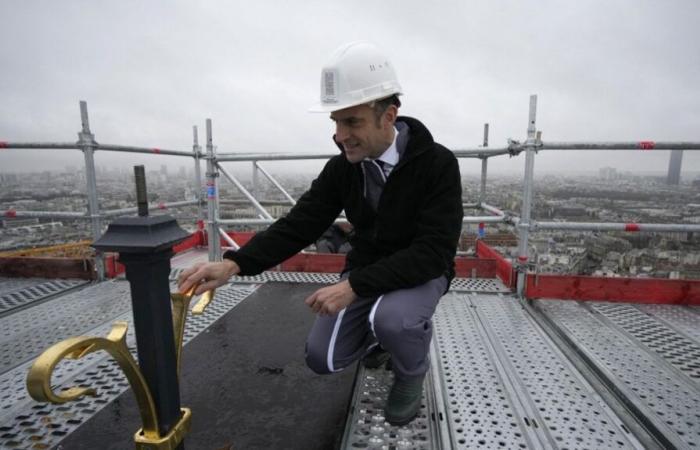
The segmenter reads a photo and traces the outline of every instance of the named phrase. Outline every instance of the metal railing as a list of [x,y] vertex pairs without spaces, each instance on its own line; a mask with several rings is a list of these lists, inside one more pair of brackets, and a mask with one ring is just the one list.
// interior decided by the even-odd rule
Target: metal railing
[[[200,176],[199,160],[202,156],[197,141],[197,130],[194,126],[194,143],[192,152],[153,148],[105,144],[98,143],[90,129],[87,105],[86,101],[80,101],[81,129],[78,133],[78,141],[73,143],[42,142],[36,143],[6,142],[0,142],[0,148],[17,149],[57,149],[80,150],[84,153],[87,200],[87,213],[59,211],[25,211],[9,210],[4,213],[5,217],[14,218],[51,218],[77,220],[89,220],[91,224],[91,232],[93,240],[97,240],[101,235],[102,226],[105,219],[136,212],[138,208],[129,208],[109,210],[100,210],[98,199],[94,154],[98,150],[121,152],[193,157],[195,161],[195,191],[197,196],[196,200],[191,200],[153,204],[149,206],[149,210],[176,208],[195,205],[203,205]],[[98,280],[104,279],[105,272],[103,255],[100,251],[96,251],[95,258],[95,267]],[[201,211],[198,207],[198,218],[201,218]]]
[[[116,216],[136,212],[136,208],[99,211],[93,152],[98,150],[189,157],[194,159],[196,199],[152,205],[148,209],[175,208],[194,205],[203,206],[200,160],[206,160],[206,194],[207,210],[206,221],[208,237],[221,236],[232,249],[239,245],[223,231],[221,225],[266,225],[276,221],[256,197],[261,172],[292,206],[297,202],[273,176],[260,165],[261,161],[329,159],[338,153],[217,153],[213,143],[211,118],[206,120],[206,152],[203,153],[198,141],[197,126],[193,127],[193,144],[191,152],[164,149],[102,144],[96,142],[89,126],[86,102],[80,101],[82,127],[77,143],[34,143],[0,142],[0,148],[19,149],[78,149],[84,152],[88,196],[87,213],[48,211],[5,211],[7,217],[30,217],[91,220],[93,239],[99,238],[103,220]],[[536,128],[537,95],[530,96],[527,137],[523,143],[509,139],[506,147],[494,148],[488,146],[489,125],[485,123],[482,147],[452,150],[457,158],[481,158],[481,179],[478,202],[464,205],[488,213],[483,216],[464,216],[464,223],[504,223],[514,226],[518,234],[519,242],[515,266],[517,270],[517,290],[520,295],[524,293],[525,278],[529,265],[529,234],[534,231],[551,230],[652,232],[700,232],[700,225],[687,224],[594,223],[549,222],[533,220],[531,216],[534,182],[534,163],[536,152],[547,150],[700,150],[700,142],[660,142],[650,141],[628,142],[543,142]],[[517,156],[525,152],[522,204],[520,216],[510,215],[498,208],[486,203],[488,158],[503,155]],[[221,174],[239,190],[258,212],[258,218],[232,219],[219,219],[219,180]],[[253,184],[252,193],[230,172],[222,166],[224,162],[251,162]],[[221,259],[219,240],[210,238],[208,252],[210,261]],[[105,276],[102,258],[98,253],[96,263],[99,280]],[[348,222],[341,215],[336,222]],[[198,218],[202,217],[202,208],[198,208]]]

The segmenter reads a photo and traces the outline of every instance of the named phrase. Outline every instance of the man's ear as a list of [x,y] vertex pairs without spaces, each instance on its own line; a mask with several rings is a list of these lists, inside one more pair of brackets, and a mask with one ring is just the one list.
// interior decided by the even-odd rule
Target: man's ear
[[398,109],[395,105],[391,105],[385,110],[384,115],[385,119],[386,119],[392,127],[395,123],[398,115]]

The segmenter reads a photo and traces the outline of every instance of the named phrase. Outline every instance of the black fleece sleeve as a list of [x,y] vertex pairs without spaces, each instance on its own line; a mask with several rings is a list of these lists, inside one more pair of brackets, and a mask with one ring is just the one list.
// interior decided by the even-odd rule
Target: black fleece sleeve
[[361,297],[373,297],[399,289],[414,287],[447,273],[453,262],[461,230],[463,216],[461,179],[457,160],[451,152],[445,151],[436,162],[431,173],[431,190],[423,204],[419,205],[420,210],[417,220],[417,235],[409,246],[377,261],[370,265],[350,271],[349,282],[354,292]]
[[235,261],[241,269],[240,275],[255,275],[286,260],[317,240],[321,235],[333,222],[342,210],[342,203],[337,182],[337,168],[339,161],[337,156],[329,160],[320,174],[313,182],[309,190],[304,193],[288,214],[275,222],[266,230],[258,233],[244,246],[237,251],[227,251],[222,257]]

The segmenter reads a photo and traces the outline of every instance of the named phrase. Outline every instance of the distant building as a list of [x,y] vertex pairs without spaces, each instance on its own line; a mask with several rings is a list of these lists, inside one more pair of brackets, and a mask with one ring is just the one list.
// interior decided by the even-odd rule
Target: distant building
[[3,228],[11,228],[24,227],[39,224],[39,218],[25,218],[23,219],[6,219],[1,221]]
[[18,181],[18,177],[17,174],[13,173],[0,173],[0,183],[14,183]]
[[680,181],[680,176],[682,160],[683,152],[682,150],[672,150],[670,158],[667,180],[667,185],[678,185]]
[[616,169],[611,167],[605,167],[599,169],[599,178],[603,180],[609,181],[618,179],[619,178],[619,174],[618,174]]

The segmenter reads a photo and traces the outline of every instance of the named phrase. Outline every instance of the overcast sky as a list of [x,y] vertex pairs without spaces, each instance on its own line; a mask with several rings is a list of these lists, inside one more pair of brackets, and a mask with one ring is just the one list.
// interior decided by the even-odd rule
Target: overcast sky
[[[479,146],[485,121],[490,123],[490,145],[504,146],[508,137],[523,140],[526,132],[529,94],[539,95],[537,123],[545,141],[700,140],[700,1],[587,1],[328,1],[30,1],[0,1],[0,141],[75,141],[80,127],[78,100],[87,100],[91,126],[98,142],[191,150],[193,125],[199,125],[202,141],[205,118],[213,119],[214,141],[219,151],[332,152],[332,127],[327,115],[306,112],[317,98],[321,65],[338,45],[358,38],[375,42],[391,56],[405,93],[401,113],[423,120],[438,141],[453,149]],[[635,171],[666,171],[669,152],[541,153],[536,160],[535,173],[597,169],[606,166]],[[0,150],[0,173],[82,165],[82,154],[76,151]],[[192,166],[190,159],[97,152],[97,165],[142,163],[154,169],[163,164]],[[523,172],[523,156],[493,158],[488,165],[494,173]],[[684,153],[683,173],[700,171],[700,151]],[[464,173],[480,171],[478,159],[462,162]],[[314,170],[321,162],[306,162],[290,167]],[[278,163],[267,165],[275,172],[291,165]]]

